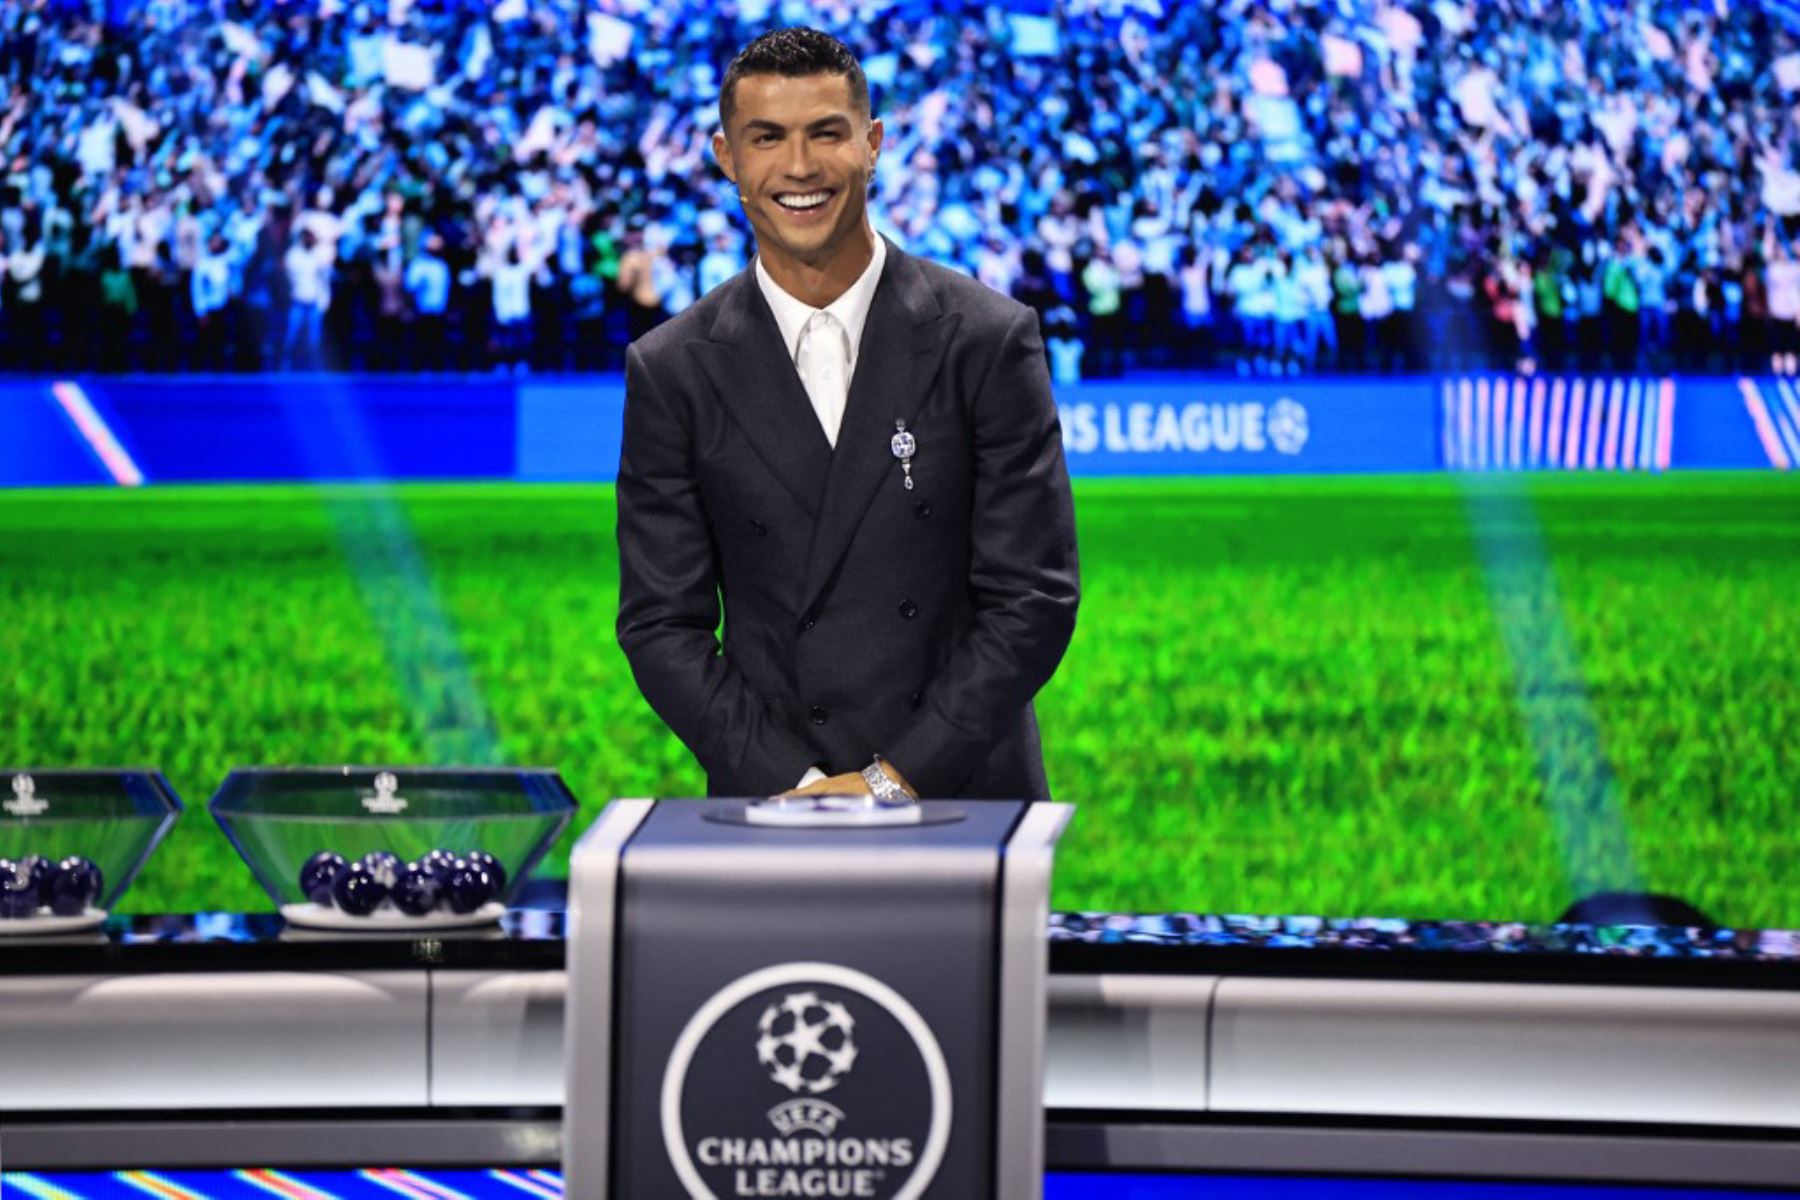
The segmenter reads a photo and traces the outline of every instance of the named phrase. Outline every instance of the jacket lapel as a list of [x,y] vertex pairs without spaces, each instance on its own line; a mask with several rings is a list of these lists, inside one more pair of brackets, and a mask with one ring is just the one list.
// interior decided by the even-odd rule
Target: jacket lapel
[[[889,243],[885,265],[865,325],[835,451],[830,455],[819,513],[808,558],[802,595],[803,608],[810,608],[835,571],[880,486],[902,487],[900,469],[889,445],[899,419],[910,428],[938,369],[957,318],[942,312],[918,263]],[[825,444],[815,418],[813,428]]]
[[720,310],[707,341],[693,343],[692,351],[724,406],[770,469],[816,522],[821,510],[833,452],[784,344],[779,327],[757,284],[752,267],[722,286],[734,291],[720,297]]

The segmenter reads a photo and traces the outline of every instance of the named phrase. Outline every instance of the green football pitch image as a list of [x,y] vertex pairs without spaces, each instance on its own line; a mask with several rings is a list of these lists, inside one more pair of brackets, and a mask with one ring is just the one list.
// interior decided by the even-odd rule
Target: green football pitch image
[[[1078,481],[1084,597],[1075,641],[1038,705],[1053,790],[1081,807],[1058,858],[1056,907],[1551,921],[1578,893],[1612,887],[1674,892],[1734,926],[1800,925],[1800,480],[1764,474]],[[610,487],[458,483],[383,487],[262,486],[1,493],[0,766],[148,765],[161,766],[189,809],[120,906],[135,913],[271,907],[204,808],[233,765],[509,763],[557,766],[583,802],[582,818],[541,869],[562,873],[570,844],[609,797],[700,794],[702,773],[639,697],[613,635],[617,572]]]

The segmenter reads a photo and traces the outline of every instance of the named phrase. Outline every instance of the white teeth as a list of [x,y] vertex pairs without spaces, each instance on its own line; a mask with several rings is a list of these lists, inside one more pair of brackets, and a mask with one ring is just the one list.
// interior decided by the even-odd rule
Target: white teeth
[[790,195],[777,198],[777,202],[783,206],[793,209],[801,209],[814,207],[823,203],[829,198],[830,192],[820,192],[798,196]]

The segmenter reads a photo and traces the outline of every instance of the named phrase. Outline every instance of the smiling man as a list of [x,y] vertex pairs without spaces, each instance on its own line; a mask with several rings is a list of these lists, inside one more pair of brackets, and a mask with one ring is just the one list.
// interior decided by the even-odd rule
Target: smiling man
[[715,153],[755,232],[756,263],[629,347],[618,500],[621,579],[617,633],[644,696],[705,767],[710,795],[757,796],[785,791],[1033,799],[1049,796],[1031,701],[1058,665],[1075,626],[1078,580],[1072,502],[1040,335],[1031,310],[961,275],[908,255],[872,232],[866,198],[885,134],[855,55],[831,36],[810,29],[785,29],[759,37],[736,56],[723,78]]

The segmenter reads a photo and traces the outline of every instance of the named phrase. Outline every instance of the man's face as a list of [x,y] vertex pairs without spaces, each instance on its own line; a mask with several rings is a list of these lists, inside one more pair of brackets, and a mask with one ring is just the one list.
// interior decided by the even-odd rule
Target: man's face
[[869,120],[853,106],[846,76],[821,74],[799,77],[757,74],[737,81],[731,128],[714,135],[714,151],[726,175],[736,184],[762,253],[783,256],[820,268],[845,248],[856,246],[855,236],[865,225],[867,188],[883,137],[882,122]]

